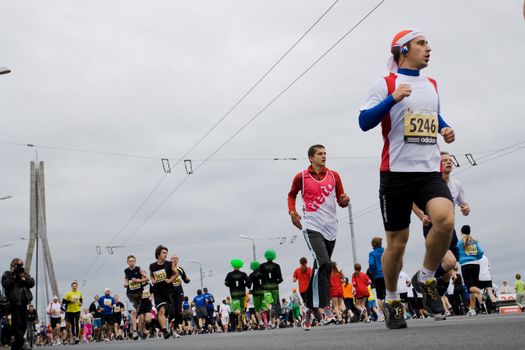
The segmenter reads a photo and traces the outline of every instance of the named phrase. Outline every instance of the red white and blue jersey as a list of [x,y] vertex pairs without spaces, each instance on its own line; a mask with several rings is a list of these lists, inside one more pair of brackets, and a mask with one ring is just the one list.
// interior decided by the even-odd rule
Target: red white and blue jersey
[[302,198],[304,203],[303,212],[304,212],[302,221],[304,228],[316,231],[321,233],[325,239],[332,241],[336,239],[337,235],[337,224],[338,224],[336,212],[336,179],[332,171],[328,170],[326,176],[321,180],[314,179],[307,169],[302,172]]
[[394,105],[381,121],[382,133],[384,143],[381,158],[380,172],[440,172],[440,151],[437,143],[438,127],[438,118],[440,111],[439,99],[436,82],[430,78],[419,75],[415,76],[402,74],[392,74],[386,77],[376,80],[368,94],[367,100],[360,110],[364,111],[374,107],[386,99],[388,95],[391,95],[400,84],[409,84],[412,90],[412,94]]

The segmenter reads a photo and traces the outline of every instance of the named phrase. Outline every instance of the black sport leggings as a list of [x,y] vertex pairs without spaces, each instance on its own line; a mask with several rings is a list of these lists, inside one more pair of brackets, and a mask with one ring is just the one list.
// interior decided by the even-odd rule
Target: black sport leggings
[[79,333],[79,325],[80,315],[80,311],[78,312],[72,313],[70,312],[66,313],[66,318],[69,323],[70,323],[71,327],[71,331],[74,337],[77,337]]
[[172,309],[172,314],[170,315],[170,319],[173,319],[176,327],[181,324],[182,324],[182,304],[184,300],[184,293],[181,287],[179,290],[176,286],[173,300],[174,298],[174,303]]
[[335,245],[335,241],[329,241],[324,238],[321,233],[311,230],[307,230],[304,234],[307,245],[312,254],[314,261],[311,278],[308,289],[306,293],[306,298],[305,303],[308,308],[322,308],[330,305],[330,286],[331,264],[331,258]]

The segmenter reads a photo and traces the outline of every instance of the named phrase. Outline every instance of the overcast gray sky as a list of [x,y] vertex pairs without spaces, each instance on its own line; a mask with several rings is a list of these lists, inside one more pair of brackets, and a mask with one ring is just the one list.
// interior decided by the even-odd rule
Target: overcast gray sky
[[[423,73],[437,79],[444,119],[457,131],[456,143],[442,147],[456,155],[464,170],[469,167],[464,153],[472,153],[481,164],[456,176],[462,181],[473,212],[468,218],[457,216],[457,227],[468,223],[491,259],[494,282],[499,285],[519,271],[525,274],[522,256],[523,234],[520,219],[525,205],[523,185],[523,144],[508,150],[516,151],[496,159],[494,151],[523,141],[524,63],[524,25],[521,0],[494,2],[389,0],[251,124],[191,176],[153,216],[149,216],[186,176],[182,163],[175,167],[129,224],[124,225],[164,175],[160,158],[170,158],[172,166],[262,75],[334,1],[80,1],[0,1],[0,66],[8,66],[13,73],[0,76],[0,141],[144,156],[152,158],[115,156],[0,143],[0,195],[13,195],[11,199],[0,201],[0,244],[10,242],[14,245],[0,249],[2,266],[6,267],[13,256],[25,257],[29,227],[29,162],[37,157],[45,162],[48,235],[62,294],[73,279],[87,280],[82,289],[88,300],[108,286],[123,295],[121,280],[127,254],[134,253],[143,267],[154,261],[153,249],[161,242],[177,253],[194,282],[184,288],[191,296],[199,286],[196,261],[202,263],[207,275],[205,283],[219,299],[228,293],[222,282],[232,257],[244,258],[247,271],[251,255],[251,242],[239,239],[240,233],[257,239],[258,256],[274,246],[286,280],[281,290],[284,295],[292,288],[291,275],[300,257],[309,255],[300,232],[291,225],[285,201],[294,175],[307,166],[306,149],[317,142],[326,145],[329,167],[339,171],[356,213],[355,223],[358,260],[366,264],[371,237],[384,234],[377,202],[379,156],[382,144],[379,128],[364,134],[357,125],[358,110],[375,78],[385,75],[390,40],[401,29],[416,27],[425,32],[433,50],[430,65]],[[255,91],[188,156],[196,167],[219,147],[380,1],[340,1]],[[334,258],[347,274],[353,270],[347,210],[339,209],[340,228]],[[418,219],[414,216],[404,269],[411,274],[421,265],[424,244]],[[113,239],[112,245],[125,245],[111,256],[105,250],[97,257],[95,245],[105,246]],[[298,161],[271,161],[275,157],[297,157]],[[277,237],[288,237],[284,246]]]

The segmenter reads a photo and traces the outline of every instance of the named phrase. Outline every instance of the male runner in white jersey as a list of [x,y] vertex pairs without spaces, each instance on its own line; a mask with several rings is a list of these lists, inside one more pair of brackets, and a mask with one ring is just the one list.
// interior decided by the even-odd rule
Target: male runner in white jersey
[[[336,321],[330,309],[330,289],[331,257],[334,249],[337,236],[337,227],[336,202],[341,207],[347,207],[350,201],[349,197],[344,191],[341,179],[337,172],[329,170],[326,166],[326,151],[323,145],[314,145],[309,148],[308,155],[311,165],[305,170],[297,174],[294,179],[288,197],[288,207],[292,222],[296,227],[302,230],[307,244],[314,258],[314,262],[311,280],[307,290],[305,303],[308,309],[303,322],[303,328],[308,331],[311,327],[313,307],[324,311],[323,325]],[[301,191],[304,204],[302,221],[295,208],[296,198],[299,191]]]
[[[468,216],[470,212],[470,207],[465,198],[464,190],[460,181],[450,176],[453,169],[453,164],[449,153],[442,150],[441,154],[442,176],[449,188],[455,205],[459,206],[461,212],[464,216]],[[453,270],[456,265],[459,258],[459,253],[457,245],[458,241],[457,235],[455,229],[454,229],[449,249],[446,254],[436,272],[435,276],[437,280],[437,285],[440,296],[443,296],[448,288],[450,279],[452,278]],[[414,213],[419,217],[423,224],[423,231],[425,238],[431,230],[432,224],[432,220],[428,215],[414,204],[413,209]],[[443,317],[436,317],[437,320],[443,319]]]
[[60,344],[60,325],[61,319],[60,314],[61,308],[61,304],[59,301],[58,296],[54,295],[52,302],[48,306],[47,313],[50,317],[50,321],[52,332],[52,336],[51,341],[52,339],[53,344]]
[[454,225],[454,213],[451,193],[440,173],[440,154],[437,140],[439,133],[448,144],[455,140],[454,132],[441,117],[436,82],[432,79],[420,75],[420,71],[428,65],[431,49],[424,34],[416,30],[403,30],[395,36],[391,44],[391,55],[388,65],[391,75],[376,80],[368,95],[367,100],[360,109],[359,124],[363,131],[369,130],[381,123],[384,143],[381,160],[379,198],[387,241],[387,246],[382,259],[382,264],[386,287],[386,301],[383,306],[386,326],[391,329],[406,328],[407,324],[404,318],[404,311],[397,289],[398,276],[403,264],[403,257],[409,234],[410,217],[413,203],[424,209],[432,219],[433,225],[426,239],[426,250],[422,268],[412,279],[412,283],[416,290],[423,295],[423,306],[430,314],[442,314],[443,308],[438,292],[434,275],[449,247]]

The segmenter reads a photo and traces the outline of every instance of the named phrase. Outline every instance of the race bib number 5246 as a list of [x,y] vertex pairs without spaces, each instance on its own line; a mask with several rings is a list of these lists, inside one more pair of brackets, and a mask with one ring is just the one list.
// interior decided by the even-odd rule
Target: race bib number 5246
[[438,118],[436,114],[416,113],[409,110],[404,115],[404,139],[406,143],[427,144],[436,144],[438,131]]

